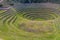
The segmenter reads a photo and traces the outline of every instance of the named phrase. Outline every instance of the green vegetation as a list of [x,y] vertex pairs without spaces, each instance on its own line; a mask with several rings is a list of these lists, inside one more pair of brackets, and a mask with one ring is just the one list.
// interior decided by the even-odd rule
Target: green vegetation
[[[43,11],[42,10],[38,10],[38,9],[37,10],[34,9],[34,10],[33,9],[29,9],[29,10],[27,9],[26,10],[24,12],[17,12],[14,8],[12,8],[6,11],[5,10],[0,10],[0,40],[59,40],[60,39],[60,30],[58,28],[59,27],[60,18],[59,17],[60,17],[60,15],[54,12],[49,11],[50,9],[46,9],[45,12],[43,13]],[[47,18],[46,17],[45,18],[43,17],[44,15],[48,15]],[[42,19],[41,16],[39,16],[39,15],[42,15]],[[26,10],[28,10],[27,12]],[[36,19],[34,19],[36,17]],[[33,17],[34,14],[34,17]],[[46,13],[44,14],[44,13]],[[30,10],[30,11],[29,11]],[[48,10],[48,11],[47,11]],[[43,13],[43,14],[42,13]],[[29,15],[28,15],[29,14]],[[38,14],[38,15],[37,14]],[[38,17],[37,17],[38,16]],[[39,17],[39,18],[38,17]],[[39,21],[38,21],[39,20]]]
[[3,7],[3,4],[0,4],[0,7]]

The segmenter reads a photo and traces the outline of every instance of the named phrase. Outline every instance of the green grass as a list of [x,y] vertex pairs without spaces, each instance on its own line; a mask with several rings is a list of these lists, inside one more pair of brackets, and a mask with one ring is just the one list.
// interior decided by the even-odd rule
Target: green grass
[[[14,14],[12,13],[12,14],[10,14],[11,15],[11,17],[7,18],[9,15],[7,17],[6,16],[4,17],[5,18],[0,20],[0,39],[2,39],[2,40],[60,40],[60,34],[59,33],[60,30],[59,31],[57,27],[60,21],[56,21],[57,19],[55,20],[56,21],[56,24],[52,22],[49,21],[47,22],[46,20],[45,22],[40,22],[41,24],[38,25],[39,22],[37,21],[33,23],[32,20],[28,20],[29,19],[23,18],[23,15],[20,12],[16,12],[16,10],[13,9],[12,11],[14,12]],[[29,31],[23,30],[23,29],[20,29],[20,24],[24,23],[25,25],[22,25],[22,26],[25,26],[23,28],[25,27],[25,28],[30,28],[30,26],[33,26],[33,27],[31,27],[32,28],[35,30],[34,28],[39,28],[41,25],[45,30],[43,30],[43,32],[42,31],[41,32],[28,32]],[[52,27],[53,29],[52,33],[51,31],[46,31],[50,29],[45,29],[46,25],[47,27]],[[36,20],[44,20],[44,19],[37,18]],[[4,11],[0,11],[0,14],[3,13]],[[6,15],[7,13],[4,14]],[[1,18],[3,17],[1,16]],[[17,19],[15,20],[15,18]],[[4,22],[4,20],[6,21]],[[15,22],[13,23],[13,21]],[[18,13],[16,14],[16,13]],[[21,14],[21,15],[20,14]],[[4,16],[4,15],[3,16]],[[17,18],[16,17],[17,17]],[[15,20],[15,21],[14,20]],[[32,23],[31,22],[32,22]],[[45,31],[45,32],[44,32]]]

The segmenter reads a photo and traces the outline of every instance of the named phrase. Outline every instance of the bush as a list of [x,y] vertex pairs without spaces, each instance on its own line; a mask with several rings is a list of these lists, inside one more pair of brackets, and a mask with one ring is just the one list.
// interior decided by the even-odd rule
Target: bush
[[12,6],[15,4],[12,3],[8,5]]
[[1,5],[0,3],[0,7],[3,7],[2,3]]

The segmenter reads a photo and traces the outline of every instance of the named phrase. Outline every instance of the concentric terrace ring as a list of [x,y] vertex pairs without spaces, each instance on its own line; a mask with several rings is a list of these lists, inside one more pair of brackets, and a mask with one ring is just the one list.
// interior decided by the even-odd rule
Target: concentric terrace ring
[[[56,31],[56,28],[55,27],[59,26],[57,25],[59,22],[60,17],[59,19],[60,15],[60,12],[58,8],[54,8],[48,7],[45,5],[40,6],[42,7],[36,8],[28,8],[24,9],[24,11],[22,13],[22,17],[29,20],[29,21],[24,22],[20,24],[20,28],[29,32],[36,32],[34,33],[38,32],[36,33],[41,32],[49,32]],[[46,7],[43,7],[44,6]]]
[[[26,6],[21,7],[21,9],[22,10],[18,9],[20,6],[18,4],[16,8],[19,10],[22,11],[22,14],[24,18],[31,20],[41,20],[39,21],[46,20],[52,20],[59,17],[60,16],[60,12],[58,8],[59,8],[59,5],[58,4],[48,3],[40,3],[39,5],[37,4],[28,4],[30,5],[26,4]],[[22,3],[22,5],[23,5],[23,4]],[[37,6],[36,7],[36,5],[37,5]]]
[[[59,11],[57,11],[57,9],[45,8],[40,8],[36,9],[26,9],[24,13],[23,12],[23,17],[31,20],[41,20],[39,21],[46,20],[54,20],[54,19],[59,17],[60,13],[59,15]],[[27,10],[27,11],[26,12],[26,10]]]

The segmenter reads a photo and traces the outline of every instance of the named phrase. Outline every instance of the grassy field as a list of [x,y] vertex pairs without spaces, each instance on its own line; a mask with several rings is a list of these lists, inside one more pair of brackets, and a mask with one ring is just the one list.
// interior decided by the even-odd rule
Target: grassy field
[[[40,15],[45,15],[44,13],[47,12],[45,13],[48,15],[46,20],[46,16],[45,19],[38,18],[37,16],[38,16],[41,17],[39,15],[40,11],[39,13],[40,9],[38,12],[39,12],[38,15],[35,15],[38,13],[34,14],[33,15],[34,11],[33,10],[31,11],[25,11],[22,13],[23,12],[18,12],[14,9],[12,8],[6,11],[7,10],[0,10],[0,40],[60,40],[60,28],[59,30],[60,26],[60,15],[58,14],[54,14],[54,12],[52,12],[48,11],[48,12],[45,10],[46,11],[42,14],[42,11]],[[47,14],[48,13],[50,13],[52,14]],[[33,12],[32,13],[32,11],[33,11]],[[36,11],[35,10],[35,12],[36,12]],[[28,16],[28,14],[29,14],[29,15]],[[36,16],[33,16],[34,15]],[[48,18],[48,16],[49,16],[49,17]],[[51,17],[50,18],[50,16],[51,16]],[[44,18],[44,17],[43,16],[43,18]],[[34,20],[34,18],[35,18],[35,19]],[[53,18],[53,19],[52,20],[52,18]],[[51,19],[51,20],[50,21],[50,19]],[[43,21],[42,22],[42,20],[43,20]],[[44,22],[44,20],[45,20],[45,21]]]

